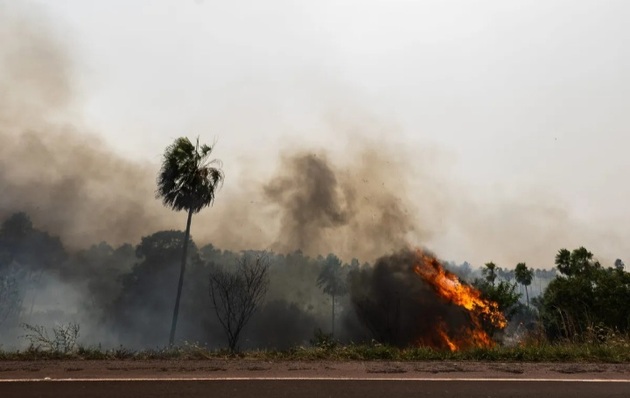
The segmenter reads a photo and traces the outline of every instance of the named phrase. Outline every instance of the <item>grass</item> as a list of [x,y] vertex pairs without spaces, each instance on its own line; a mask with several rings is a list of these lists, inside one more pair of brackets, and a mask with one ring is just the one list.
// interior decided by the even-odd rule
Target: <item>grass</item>
[[403,349],[376,344],[358,345],[338,345],[322,347],[296,347],[285,351],[259,350],[234,353],[224,350],[209,350],[200,346],[187,344],[180,346],[162,349],[134,351],[121,347],[116,349],[106,350],[99,348],[80,347],[69,353],[32,348],[22,351],[0,351],[0,360],[15,360],[19,361],[38,360],[62,360],[66,359],[85,360],[167,360],[244,359],[274,361],[377,361],[381,360],[400,361],[473,361],[526,362],[587,362],[610,363],[630,363],[630,351],[628,342],[615,342],[611,343],[544,343],[528,344],[510,347],[499,346],[492,348],[476,348],[454,352],[421,347]]
[[147,350],[134,350],[123,347],[112,349],[106,349],[76,345],[79,326],[54,329],[53,338],[49,337],[45,329],[26,325],[31,334],[26,336],[31,348],[23,351],[3,351],[0,345],[0,360],[15,360],[19,361],[38,360],[193,360],[220,359],[245,359],[265,361],[447,361],[526,362],[585,362],[608,363],[630,363],[630,335],[611,332],[603,333],[587,333],[579,339],[551,343],[539,331],[525,335],[519,344],[507,346],[500,345],[490,348],[472,348],[454,352],[426,347],[397,348],[373,342],[368,344],[352,344],[342,345],[327,334],[317,331],[309,347],[301,346],[282,351],[276,350],[256,350],[234,353],[227,350],[211,350],[200,345],[187,343],[177,346]]

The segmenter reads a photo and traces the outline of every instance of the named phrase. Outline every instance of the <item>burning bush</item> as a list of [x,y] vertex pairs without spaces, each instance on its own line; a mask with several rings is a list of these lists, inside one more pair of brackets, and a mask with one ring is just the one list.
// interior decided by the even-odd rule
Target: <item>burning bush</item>
[[418,250],[402,250],[395,254],[379,258],[373,267],[366,267],[352,273],[349,278],[350,289],[352,302],[360,319],[380,342],[400,346],[415,345],[454,350],[472,347],[489,347],[494,344],[491,338],[482,326],[486,322],[499,329],[505,328],[507,322],[495,303],[481,298],[481,293],[474,288],[459,281],[456,275],[444,269],[440,261],[428,251]]

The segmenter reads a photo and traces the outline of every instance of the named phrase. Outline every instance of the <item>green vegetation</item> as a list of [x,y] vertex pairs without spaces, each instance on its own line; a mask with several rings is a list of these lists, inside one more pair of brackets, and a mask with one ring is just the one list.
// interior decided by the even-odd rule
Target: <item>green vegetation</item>
[[623,270],[623,266],[616,262],[616,267],[604,268],[587,249],[581,247],[570,252],[565,249],[560,250],[556,257],[556,265],[561,275],[552,281],[541,297],[535,303],[540,315],[540,322],[549,338],[553,340],[563,339],[575,342],[581,342],[593,335],[602,341],[607,340],[609,334],[627,334],[630,330],[630,274]]
[[48,360],[71,359],[94,360],[165,360],[169,359],[188,360],[221,359],[240,358],[273,361],[293,360],[370,361],[386,360],[405,361],[439,361],[443,360],[466,361],[514,361],[537,362],[585,362],[630,363],[630,340],[627,336],[621,339],[604,343],[592,342],[578,343],[564,342],[558,343],[524,344],[511,347],[499,346],[492,348],[478,348],[454,352],[423,347],[407,348],[403,349],[381,345],[376,343],[363,345],[338,345],[319,347],[297,347],[287,350],[259,350],[236,353],[226,350],[211,350],[195,345],[174,346],[163,349],[133,351],[122,347],[109,350],[81,347],[71,352],[49,351],[33,348],[23,351],[6,352],[0,351],[0,360]]
[[494,285],[497,278],[497,266],[493,262],[489,262],[485,264],[483,270],[482,268],[482,273],[485,279],[489,284]]

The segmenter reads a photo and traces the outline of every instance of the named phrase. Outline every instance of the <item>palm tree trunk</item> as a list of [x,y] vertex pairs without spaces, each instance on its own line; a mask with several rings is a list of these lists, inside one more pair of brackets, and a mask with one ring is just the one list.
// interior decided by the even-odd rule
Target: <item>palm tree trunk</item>
[[529,302],[529,298],[527,285],[524,285],[526,294],[527,304],[528,309],[530,305]]
[[332,298],[332,336],[334,340],[334,332],[335,332],[334,328],[335,322],[335,296],[333,293]]
[[175,335],[177,324],[179,309],[181,295],[183,286],[183,282],[185,270],[187,255],[188,244],[189,240],[192,217],[193,212],[191,208],[188,212],[187,222],[184,239],[180,274],[179,279],[175,305],[173,313],[172,323],[169,340],[169,346],[172,346],[174,343]]

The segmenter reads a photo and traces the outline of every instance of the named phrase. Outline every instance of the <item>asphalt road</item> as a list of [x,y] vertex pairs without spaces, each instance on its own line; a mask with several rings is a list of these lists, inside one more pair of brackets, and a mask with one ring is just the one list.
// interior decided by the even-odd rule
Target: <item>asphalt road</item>
[[321,398],[326,397],[352,398],[391,397],[461,397],[472,398],[511,397],[548,397],[559,398],[630,397],[630,383],[617,381],[562,381],[480,380],[470,381],[437,379],[429,380],[396,379],[378,380],[240,380],[192,380],[109,381],[21,381],[0,383],[0,397],[40,398],[51,397],[83,398],[96,397],[119,398],[152,397],[254,397],[258,398],[277,397]]
[[377,361],[273,361],[242,359],[215,359],[197,360],[60,360],[0,361],[0,398],[15,397],[100,397],[115,398],[150,397],[247,397],[266,398],[270,397],[323,398],[327,397],[386,398],[409,397],[483,397],[588,398],[609,397],[630,398],[630,364],[572,363],[469,362],[447,361],[412,362]]

